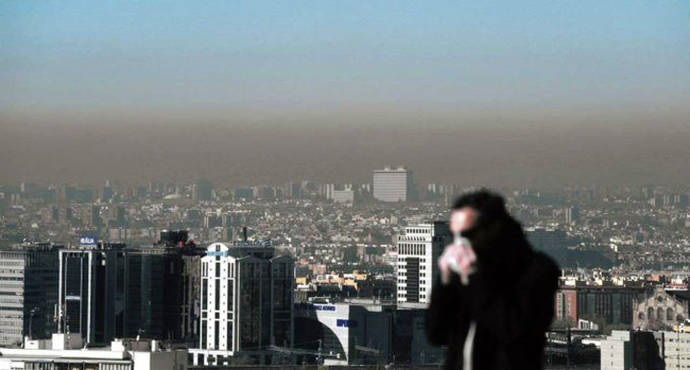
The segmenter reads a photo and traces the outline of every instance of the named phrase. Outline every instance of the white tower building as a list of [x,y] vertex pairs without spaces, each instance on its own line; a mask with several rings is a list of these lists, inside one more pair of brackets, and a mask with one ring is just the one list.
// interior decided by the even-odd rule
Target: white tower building
[[398,235],[397,242],[398,255],[397,272],[397,303],[418,303],[429,304],[431,296],[431,288],[438,274],[437,261],[443,250],[453,240],[446,222],[438,222],[409,226],[405,228],[404,234]]

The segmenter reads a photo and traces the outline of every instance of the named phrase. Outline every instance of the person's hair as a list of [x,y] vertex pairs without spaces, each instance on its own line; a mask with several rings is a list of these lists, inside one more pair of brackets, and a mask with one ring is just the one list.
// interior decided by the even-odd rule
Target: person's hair
[[474,209],[477,213],[476,219],[470,228],[462,232],[462,235],[470,240],[474,250],[478,257],[480,268],[490,271],[490,274],[496,277],[501,276],[509,276],[523,269],[531,255],[531,249],[519,223],[508,212],[506,208],[504,198],[498,194],[486,189],[481,189],[466,193],[457,198],[451,207],[453,211],[468,207]]
[[481,224],[488,219],[502,219],[508,215],[505,205],[505,202],[502,196],[487,189],[484,188],[466,193],[458,197],[454,202],[452,206],[452,210],[458,210],[462,208],[469,207],[478,212],[478,216],[477,223]]

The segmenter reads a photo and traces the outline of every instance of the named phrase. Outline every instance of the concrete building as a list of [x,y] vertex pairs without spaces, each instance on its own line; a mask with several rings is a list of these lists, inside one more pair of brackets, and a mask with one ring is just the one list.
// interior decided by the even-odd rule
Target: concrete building
[[670,332],[634,331],[623,331],[615,330],[601,342],[601,354],[600,369],[608,370],[647,369],[651,370],[673,368],[688,368],[690,364],[687,354],[690,349],[690,334],[682,334]]
[[404,234],[397,236],[398,261],[397,266],[397,303],[429,303],[431,298],[431,288],[438,274],[436,262],[446,245],[451,243],[452,239],[447,222],[433,222],[435,223],[409,226],[405,228]]
[[634,310],[633,327],[644,330],[659,330],[670,329],[674,325],[683,322],[689,317],[688,308],[688,301],[680,299],[678,295],[671,294],[662,287],[658,287],[637,298],[634,303]]
[[240,359],[257,364],[272,364],[271,346],[286,348],[292,347],[293,339],[293,316],[294,262],[290,256],[274,256],[275,250],[269,241],[252,242],[246,240],[231,243],[212,243],[207,249],[206,256],[201,258],[201,318],[199,338],[199,348],[191,350],[194,365],[224,365]]
[[387,167],[381,170],[374,170],[373,175],[373,197],[379,201],[388,202],[404,202],[413,199],[416,193],[412,172],[403,167],[393,168]]
[[36,338],[47,338],[55,331],[55,312],[57,301],[58,250],[60,246],[44,243],[39,244],[22,244],[15,247],[0,250],[0,346],[20,346],[25,336]]
[[392,340],[394,305],[386,305],[364,300],[333,303],[305,303],[296,305],[295,316],[295,336],[296,348],[310,354],[297,362],[320,363],[327,365],[377,364],[387,364],[392,358]]
[[354,192],[351,185],[347,185],[342,189],[336,189],[332,191],[332,198],[334,202],[338,203],[353,204],[354,200]]
[[52,339],[42,340],[25,340],[23,348],[0,348],[0,370],[106,370],[187,370],[187,351],[163,349],[156,340],[126,340],[118,339],[111,342],[109,347],[93,348],[84,348],[81,338],[75,334],[53,334]]

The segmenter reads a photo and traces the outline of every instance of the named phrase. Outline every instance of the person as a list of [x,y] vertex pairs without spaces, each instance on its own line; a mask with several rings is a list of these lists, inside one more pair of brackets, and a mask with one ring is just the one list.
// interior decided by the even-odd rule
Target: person
[[519,223],[508,214],[502,196],[483,189],[460,196],[453,204],[449,226],[457,241],[446,247],[438,261],[439,275],[432,289],[431,301],[426,314],[426,328],[429,341],[435,345],[448,347],[445,369],[542,369],[545,332],[551,324],[554,313],[554,297],[558,286],[559,268],[551,258],[531,248]]

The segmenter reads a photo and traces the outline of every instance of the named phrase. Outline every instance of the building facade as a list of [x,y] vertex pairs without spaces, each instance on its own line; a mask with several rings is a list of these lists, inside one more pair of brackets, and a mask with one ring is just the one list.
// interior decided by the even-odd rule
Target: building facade
[[403,167],[393,168],[387,167],[381,170],[374,170],[373,175],[373,197],[379,201],[388,202],[404,202],[412,199],[415,193],[414,188],[415,188],[412,176],[412,172]]
[[423,224],[405,227],[404,233],[397,237],[398,260],[397,265],[397,303],[429,303],[431,298],[431,288],[438,274],[437,264],[436,262],[446,245],[452,243],[452,238],[447,222],[436,222],[429,224]]
[[270,364],[272,360],[271,347],[291,348],[293,343],[293,314],[294,262],[290,256],[274,256],[275,250],[269,241],[250,242],[245,240],[232,243],[213,243],[207,249],[206,256],[201,258],[201,314],[199,334],[199,348],[191,350],[194,365],[225,365],[241,357],[256,364]]
[[575,288],[571,288],[563,287],[558,290],[555,295],[555,315],[554,319],[568,322],[573,324],[578,322],[577,301],[577,292]]
[[680,299],[664,290],[662,287],[658,287],[637,298],[634,303],[634,310],[633,327],[644,330],[659,330],[670,329],[673,325],[684,322],[688,317],[688,302]]
[[58,333],[74,334],[81,336],[86,343],[106,343],[116,336],[123,337],[124,308],[127,292],[124,280],[125,271],[124,258],[124,244],[111,244],[98,247],[83,249],[62,249],[59,253],[58,302]]
[[50,337],[51,333],[55,331],[55,312],[57,301],[58,250],[61,246],[43,243],[41,244],[28,244],[0,250],[0,346],[20,346],[25,336],[36,338],[43,338]]
[[394,306],[375,303],[371,301],[363,302],[312,303],[304,303],[296,305],[295,316],[296,334],[295,338],[297,353],[303,353],[304,357],[296,362],[321,363],[328,365],[380,364],[388,364],[392,358],[393,328]]

